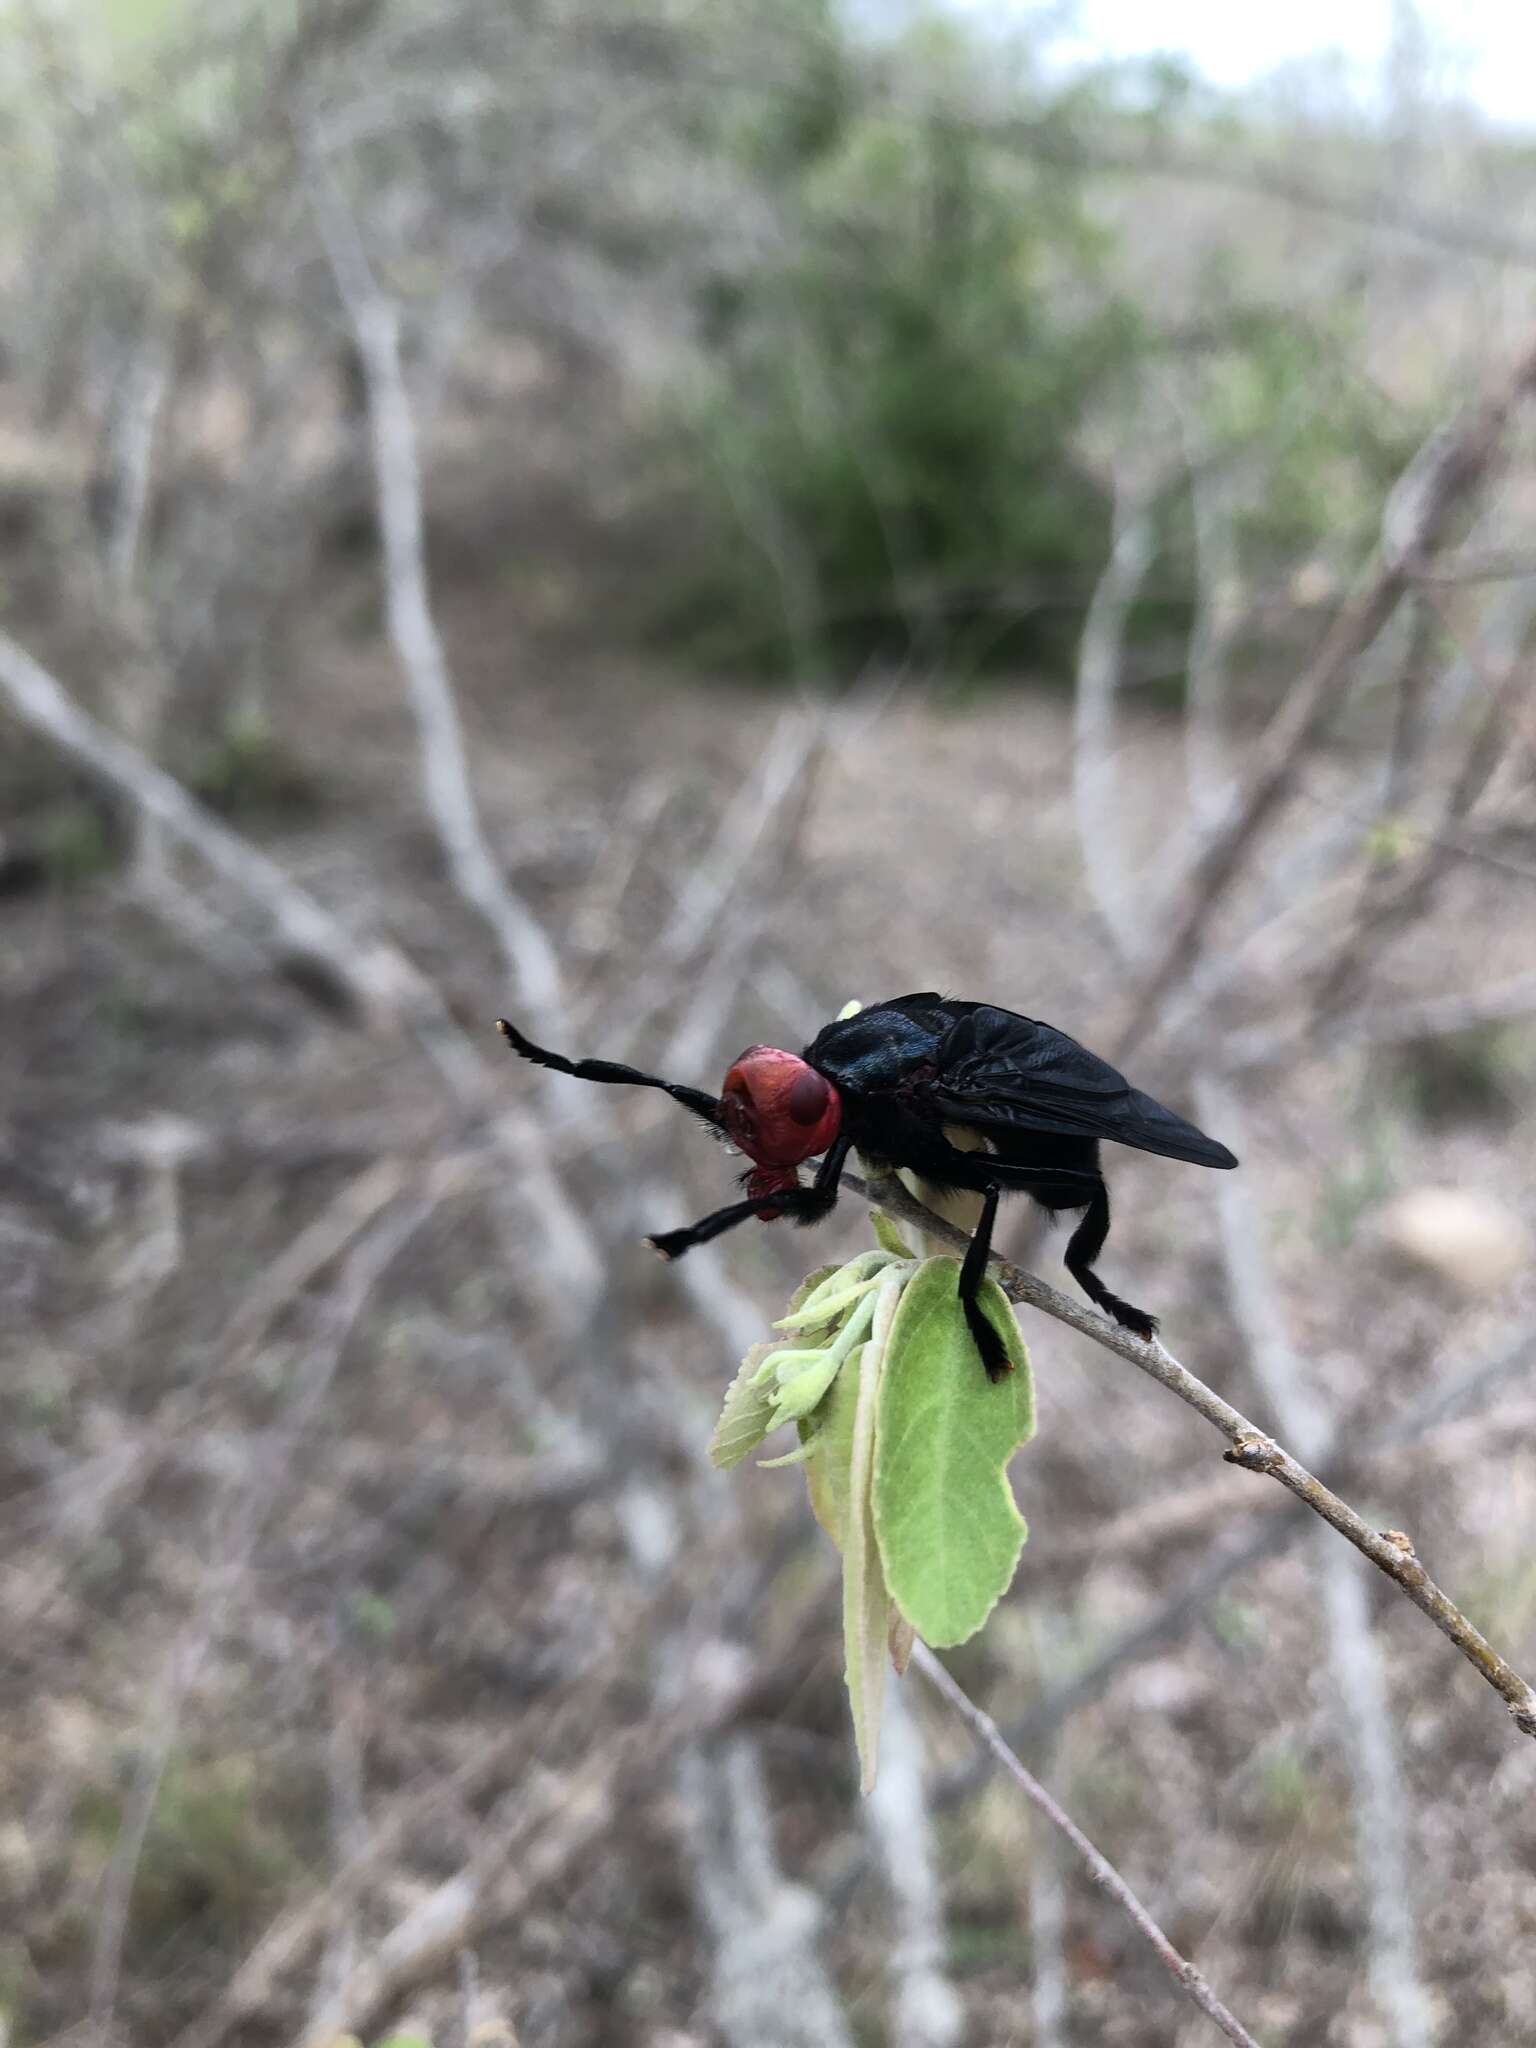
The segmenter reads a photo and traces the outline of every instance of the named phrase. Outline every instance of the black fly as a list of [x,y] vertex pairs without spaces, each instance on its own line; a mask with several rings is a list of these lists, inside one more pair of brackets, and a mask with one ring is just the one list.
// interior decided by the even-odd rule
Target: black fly
[[[984,1199],[962,1266],[959,1291],[980,1356],[993,1379],[1009,1369],[1001,1341],[976,1304],[1001,1193],[1025,1192],[1049,1212],[1084,1212],[1065,1252],[1065,1265],[1092,1301],[1142,1339],[1156,1333],[1156,1319],[1108,1291],[1092,1269],[1107,1237],[1111,1214],[1098,1151],[1101,1139],[1215,1169],[1238,1164],[1230,1150],[1125,1081],[1113,1068],[1060,1030],[1011,1011],[925,992],[877,1004],[825,1026],[801,1055],[752,1045],[732,1064],[718,1098],[612,1062],[568,1059],[533,1045],[504,1018],[496,1021],[515,1052],[539,1065],[586,1080],[661,1088],[755,1162],[745,1181],[747,1198],[649,1241],[669,1260],[752,1217],[813,1222],[833,1209],[848,1152],[855,1147],[872,1166],[908,1169],[936,1188],[973,1190]],[[812,1185],[802,1187],[797,1168],[821,1155]]]

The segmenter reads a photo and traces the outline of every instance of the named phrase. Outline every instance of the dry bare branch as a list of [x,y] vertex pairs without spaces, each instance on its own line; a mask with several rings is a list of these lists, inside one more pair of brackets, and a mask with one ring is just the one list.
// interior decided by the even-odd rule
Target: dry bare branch
[[294,2039],[293,2048],[333,2048],[340,2037],[352,2032],[368,2033],[401,1993],[440,1974],[480,1934],[518,1914],[611,1824],[619,1763],[628,1759],[630,1745],[617,1745],[613,1754],[593,1758],[569,1775],[547,1778],[536,1793],[524,1786],[507,1795],[482,1827],[475,1856],[454,1876],[438,1886],[389,1930]]
[[16,715],[155,820],[269,919],[279,944],[329,985],[340,987],[362,1017],[394,1026],[404,1022],[422,1030],[462,1086],[479,1079],[480,1065],[447,1018],[432,989],[392,947],[359,938],[296,883],[271,858],[230,829],[189,795],[181,784],[79,708],[51,675],[11,638],[0,631],[0,689]]
[[[1482,1025],[1523,1019],[1536,1011],[1536,971],[1513,976],[1482,990],[1461,991],[1397,1003],[1364,1006],[1331,1022],[1307,1049],[1322,1056],[1339,1049],[1408,1043],[1423,1038],[1450,1035]],[[1263,1067],[1296,1055],[1298,1037],[1294,1028],[1257,1027],[1233,1033],[1222,1049],[1222,1063],[1228,1074]]]
[[[748,1674],[739,1658],[717,1658],[679,1675],[682,1704],[659,1716],[626,1726],[572,1772],[535,1772],[502,1797],[481,1828],[474,1853],[463,1868],[404,1916],[366,1956],[322,2013],[296,2038],[292,2048],[333,2048],[337,2036],[352,2031],[366,2035],[402,1993],[443,1973],[465,1947],[513,1919],[609,1828],[626,1787],[654,1783],[685,1745],[716,1730],[736,1712]],[[221,2006],[216,2026],[183,2038],[174,2048],[206,2048],[226,2037],[236,2017]],[[375,1840],[362,1856],[373,1871],[385,1860]],[[351,1884],[357,1879],[343,1871],[338,1880]],[[497,1745],[498,1758],[512,1753]]]
[[[1478,672],[1487,700],[1443,799],[1433,827],[1424,833],[1416,855],[1399,871],[1373,870],[1367,875],[1356,920],[1338,947],[1334,963],[1316,991],[1308,1035],[1326,1026],[1331,1015],[1348,1006],[1394,939],[1422,917],[1455,855],[1454,838],[1498,769],[1509,727],[1529,685],[1526,665],[1519,648],[1512,651],[1499,674],[1490,674],[1477,654],[1464,649],[1464,656]],[[1439,599],[1420,599],[1423,614],[1449,624]]]
[[[333,1717],[327,1751],[327,1775],[330,1800],[330,1835],[334,1863],[343,1868],[355,1858],[368,1835],[364,1815],[362,1747],[358,1725],[359,1703],[350,1697],[346,1680],[333,1681]],[[322,2012],[328,1998],[349,1979],[357,1960],[359,1928],[351,1900],[336,1898],[311,2004],[313,2012]]]
[[936,1841],[927,1797],[925,1744],[921,1725],[900,1686],[888,1690],[883,1711],[880,1772],[865,1805],[866,1823],[877,1847],[896,1912],[896,1938],[887,1962],[895,1983],[892,2019],[892,2048],[952,2048],[963,2034],[963,2007],[944,1971],[946,1948]]
[[[1049,1740],[1077,1710],[1102,1695],[1120,1671],[1166,1646],[1204,1612],[1223,1587],[1250,1570],[1274,1562],[1311,1524],[1298,1503],[1262,1510],[1237,1540],[1211,1551],[1165,1599],[1102,1645],[1085,1666],[1041,1693],[1007,1729],[1008,1740],[1020,1748]],[[1437,1443],[1468,1433],[1479,1443],[1492,1430],[1506,1447],[1521,1424],[1506,1411],[1463,1420],[1467,1409],[1536,1362],[1536,1336],[1526,1332],[1451,1382],[1439,1386],[1385,1426],[1363,1419],[1334,1431],[1335,1451],[1323,1467],[1334,1482],[1363,1472],[1373,1459],[1421,1441]],[[1192,1496],[1190,1518],[1180,1526],[1175,1515],[1177,1500],[1163,1513],[1135,1510],[1106,1526],[1102,1546],[1091,1541],[1070,1547],[1059,1560],[1063,1568],[1080,1572],[1084,1564],[1124,1551],[1144,1556],[1158,1544],[1225,1520],[1242,1507],[1228,1488],[1209,1487]],[[950,1774],[935,1788],[935,1806],[945,1809],[974,1790],[980,1775],[969,1769]],[[1339,1457],[1338,1446],[1347,1446],[1348,1458]]]
[[104,554],[109,585],[119,599],[126,602],[133,587],[149,498],[155,438],[170,387],[169,352],[161,335],[151,332],[131,350],[122,371],[109,425],[110,513]]
[[1090,601],[1079,641],[1074,730],[1073,791],[1084,870],[1094,902],[1119,953],[1134,960],[1144,949],[1143,934],[1127,884],[1127,862],[1120,841],[1120,817],[1113,730],[1114,702],[1123,663],[1126,622],[1153,558],[1154,528],[1150,491],[1133,493],[1123,485],[1116,490],[1113,540],[1109,560]]
[[[484,1099],[488,1069],[454,1023],[436,991],[399,952],[381,942],[362,940],[295,883],[274,860],[224,825],[189,796],[181,784],[80,710],[47,672],[13,641],[0,632],[0,689],[22,717],[159,821],[271,920],[281,943],[329,985],[341,987],[361,1014],[383,1027],[412,1029],[459,1099],[475,1104]],[[494,1121],[494,1136],[517,1160],[531,1211],[546,1242],[548,1261],[539,1270],[555,1311],[569,1314],[575,1294],[593,1286],[603,1263],[591,1232],[551,1167],[546,1144],[530,1118],[507,1109]]]
[[1122,1053],[1142,1038],[1170,990],[1189,975],[1210,933],[1213,918],[1253,847],[1291,788],[1300,763],[1331,716],[1357,662],[1386,624],[1422,563],[1437,549],[1457,509],[1493,463],[1515,410],[1536,386],[1536,349],[1532,347],[1497,392],[1430,439],[1401,477],[1384,512],[1379,556],[1325,638],[1310,668],[1293,686],[1257,748],[1257,761],[1233,815],[1217,832],[1196,864],[1185,902],[1152,967],[1132,993],[1116,1043]]
[[1367,1576],[1360,1562],[1341,1551],[1319,1529],[1313,1538],[1323,1590],[1338,1718],[1351,1773],[1356,1875],[1366,1903],[1368,1977],[1373,1998],[1398,2048],[1431,2048],[1435,2033],[1420,1953],[1407,1802],[1396,1746],[1393,1705],[1380,1648],[1373,1631]]
[[494,933],[520,1004],[556,1029],[562,1023],[564,1006],[557,955],[543,927],[507,883],[489,848],[471,784],[462,728],[428,591],[419,457],[414,417],[400,355],[401,310],[383,294],[375,280],[355,222],[323,157],[315,152],[310,163],[310,198],[363,366],[383,548],[383,573],[390,634],[404,675],[419,732],[424,795],[459,891]]
[[1225,724],[1229,653],[1241,619],[1240,567],[1230,503],[1231,479],[1221,470],[1201,458],[1191,406],[1176,401],[1189,479],[1196,579],[1196,611],[1188,648],[1184,723],[1187,790],[1196,830],[1212,831],[1232,801],[1234,767]]
[[[1055,1833],[1031,1844],[1028,1901],[1032,1969],[1030,2001],[1034,2048],[1064,2048],[1068,2018],[1066,1942],[1066,1890]],[[983,1771],[988,1768],[985,1759],[978,1760]]]
[[[529,1740],[529,1731],[521,1721],[480,1746],[448,1779],[435,1779],[400,1796],[372,1826],[361,1844],[310,1899],[280,1915],[241,1962],[213,2007],[177,2036],[171,2048],[217,2048],[239,2024],[255,2015],[273,2000],[280,1978],[297,1966],[320,1940],[333,1916],[354,1907],[369,1884],[383,1875],[411,1835],[448,1802],[472,1800],[521,1756]],[[548,1739],[559,1734],[567,1716],[546,1709],[541,1716],[541,1733]]]
[[[1314,1541],[1345,1753],[1352,1778],[1357,1880],[1366,1903],[1368,1973],[1373,1995],[1400,2048],[1429,2048],[1433,2037],[1412,1901],[1406,1796],[1399,1767],[1383,1661],[1373,1630],[1361,1567],[1318,1529]],[[1234,1314],[1243,1334],[1257,1387],[1289,1437],[1313,1460],[1326,1459],[1335,1433],[1308,1385],[1303,1362],[1291,1346],[1249,1186],[1238,1175],[1221,1175],[1216,1189],[1223,1256]],[[1200,1113],[1243,1144],[1243,1118],[1231,1090],[1206,1078],[1196,1085]]]
[[756,1747],[740,1735],[716,1752],[692,1746],[682,1759],[680,1780],[696,1910],[712,1936],[714,1955],[711,2007],[717,2026],[731,2048],[851,2048],[852,2036],[815,1944],[826,1914],[813,1892],[784,1878],[774,1851],[766,1787]]
[[[1449,1430],[1495,1433],[1507,1425],[1495,1415],[1469,1419],[1469,1414],[1491,1393],[1536,1364],[1536,1335],[1525,1332],[1449,1380],[1432,1376],[1430,1389],[1385,1425],[1368,1410],[1331,1427],[1326,1453],[1318,1460],[1330,1484],[1360,1478],[1375,1461],[1418,1444],[1437,1447]],[[1251,1505],[1251,1493],[1235,1475],[1192,1490],[1182,1482],[1160,1498],[1126,1511],[1082,1536],[1053,1547],[1035,1559],[1035,1569],[1078,1574],[1087,1563],[1150,1552],[1204,1534]],[[1295,1506],[1262,1511],[1273,1526],[1301,1526]]]
[[103,1882],[93,1932],[89,1978],[89,2010],[92,2027],[101,2039],[110,2034],[133,1888],[165,1774],[178,1734],[182,1705],[210,1648],[222,1609],[233,1596],[279,1494],[279,1481],[300,1437],[325,1398],[346,1345],[383,1273],[440,1202],[457,1189],[459,1174],[440,1172],[429,1190],[385,1213],[361,1240],[346,1263],[321,1334],[300,1365],[291,1396],[276,1424],[250,1449],[245,1476],[232,1497],[219,1502],[210,1536],[211,1559],[198,1600],[162,1667],[148,1719],[148,1737],[137,1762],[123,1818]]
[[[1272,1477],[1376,1564],[1426,1614],[1505,1701],[1516,1727],[1536,1737],[1536,1693],[1430,1578],[1402,1531],[1378,1532],[1277,1443],[1191,1373],[1156,1339],[1146,1343],[994,1253],[990,1266],[1009,1299],[1039,1309],[1136,1366],[1202,1416],[1228,1440],[1227,1461]],[[921,1205],[894,1179],[866,1182],[857,1175],[844,1174],[846,1188],[963,1251],[967,1236]]]
[[1034,1808],[1077,1853],[1095,1884],[1122,1909],[1190,2000],[1239,2048],[1259,2048],[1251,2035],[1216,1996],[1200,1972],[1180,1955],[1130,1887],[1010,1748],[993,1719],[972,1701],[926,1644],[919,1642],[914,1647],[912,1662],[935,1691],[966,1721],[979,1741],[1019,1787]]

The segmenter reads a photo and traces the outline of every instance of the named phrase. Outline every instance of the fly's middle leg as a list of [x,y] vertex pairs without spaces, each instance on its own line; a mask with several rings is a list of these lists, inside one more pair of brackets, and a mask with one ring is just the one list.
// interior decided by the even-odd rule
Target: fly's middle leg
[[986,1273],[1000,1190],[996,1184],[988,1184],[982,1191],[984,1197],[983,1208],[971,1237],[961,1267],[958,1290],[970,1332],[989,1379],[995,1383],[1013,1369],[1003,1339],[981,1308],[977,1296]]

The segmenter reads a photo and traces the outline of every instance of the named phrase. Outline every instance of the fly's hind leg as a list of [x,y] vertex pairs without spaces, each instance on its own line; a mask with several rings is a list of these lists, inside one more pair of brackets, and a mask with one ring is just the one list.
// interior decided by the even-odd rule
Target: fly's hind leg
[[1100,1181],[1064,1254],[1064,1263],[1083,1291],[1117,1323],[1148,1342],[1156,1335],[1158,1326],[1156,1318],[1120,1298],[1104,1286],[1092,1269],[1093,1263],[1103,1248],[1110,1226],[1110,1212],[1107,1187]]
[[996,1383],[1013,1369],[1002,1337],[980,1307],[977,1295],[987,1271],[991,1239],[1000,1191],[995,1183],[983,1189],[984,1204],[962,1262],[958,1291],[969,1329],[989,1379]]

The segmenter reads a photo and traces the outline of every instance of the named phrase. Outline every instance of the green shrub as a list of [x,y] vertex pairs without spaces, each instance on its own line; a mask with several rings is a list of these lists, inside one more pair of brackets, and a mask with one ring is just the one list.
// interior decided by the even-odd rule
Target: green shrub
[[[858,110],[829,65],[823,39],[811,92],[793,100],[794,122],[756,123],[738,144],[773,184],[779,227],[774,253],[707,284],[699,311],[711,365],[685,408],[689,477],[701,494],[698,547],[666,610],[666,624],[712,660],[771,669],[848,663],[872,652],[944,651],[953,666],[1022,658],[1058,660],[1108,544],[1108,503],[1075,454],[1076,431],[1089,398],[1136,353],[1140,323],[1101,281],[1106,242],[1081,209],[1072,181],[1020,159],[948,116]],[[963,102],[964,46],[933,37],[929,76],[947,106]]]
[[[1167,392],[1182,391],[1192,454],[1224,471],[1240,571],[1250,588],[1278,588],[1319,552],[1344,569],[1369,542],[1385,491],[1421,433],[1363,375],[1358,312],[1289,300],[1262,277],[1264,251],[1226,252],[1208,263],[1182,306],[1143,313],[1116,284],[1116,240],[1089,213],[1087,178],[1095,141],[1145,143],[1166,125],[1197,120],[1176,93],[1133,94],[1112,77],[1076,81],[1053,101],[1034,86],[1007,93],[962,29],[929,26],[881,58],[840,38],[821,0],[799,0],[772,92],[723,122],[718,144],[771,224],[707,277],[696,297],[701,367],[669,416],[686,543],[662,597],[661,627],[711,664],[761,672],[845,673],[871,654],[942,661],[950,674],[1004,665],[1063,675],[1111,538],[1108,491],[1084,463],[1086,436],[1143,469],[1165,465],[1156,560],[1129,623],[1138,677],[1160,698],[1178,698],[1197,577],[1188,487]],[[1295,648],[1273,644],[1272,617],[1254,643],[1231,650],[1233,670],[1265,682],[1294,666]]]
[[[167,1943],[176,1942],[184,1953],[235,1943],[266,1915],[299,1866],[295,1847],[277,1821],[261,1810],[260,1789],[254,1765],[236,1757],[196,1763],[177,1758],[167,1772],[137,1867],[128,1937],[130,1956],[154,1955],[164,1963]],[[123,1825],[119,1800],[99,1792],[84,1802],[78,1818],[82,1830],[109,1851]]]
[[218,739],[196,760],[187,779],[194,792],[211,808],[233,818],[274,818],[295,821],[309,817],[319,808],[319,793],[314,777],[275,734],[265,716],[251,706],[238,708],[229,715]]

